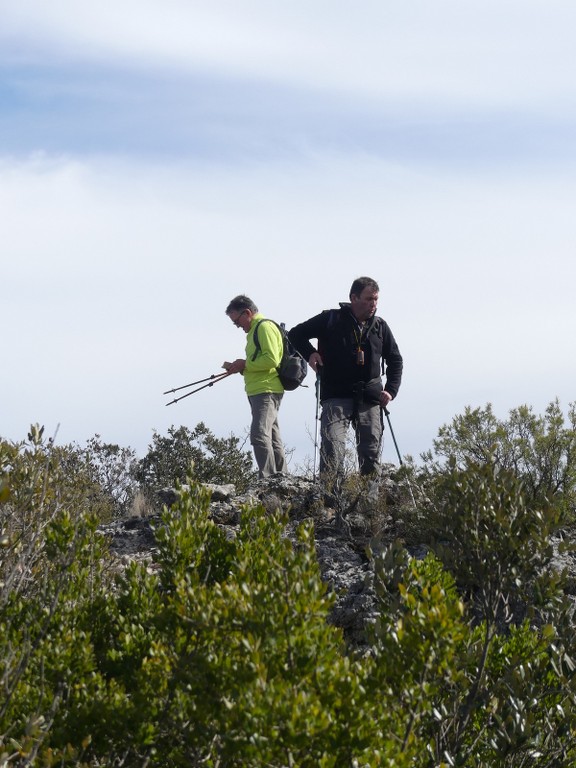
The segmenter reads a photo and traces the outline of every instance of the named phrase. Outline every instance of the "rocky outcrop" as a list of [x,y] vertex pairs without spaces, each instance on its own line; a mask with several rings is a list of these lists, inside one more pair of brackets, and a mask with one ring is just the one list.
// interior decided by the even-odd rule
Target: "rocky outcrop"
[[[389,468],[378,485],[367,492],[349,492],[337,498],[323,494],[318,484],[302,477],[278,476],[260,481],[246,493],[237,494],[234,485],[205,485],[211,492],[210,514],[215,523],[233,535],[239,524],[242,507],[260,504],[271,513],[280,510],[288,514],[287,536],[294,541],[296,528],[302,520],[311,519],[314,524],[316,552],[323,579],[336,596],[330,621],[342,629],[347,642],[359,647],[366,643],[366,626],[376,613],[376,601],[371,576],[371,563],[366,553],[367,545],[383,547],[398,538],[398,498],[402,496],[402,490],[393,479],[393,470]],[[149,517],[131,517],[100,528],[110,538],[110,551],[122,565],[135,559],[151,563],[155,542],[153,528],[160,520],[160,511]],[[574,551],[561,553],[556,540],[553,567],[571,573],[571,593],[576,593],[576,564]],[[158,493],[159,507],[173,504],[176,499],[175,490],[167,489]],[[412,556],[423,557],[428,547],[421,545],[407,548]]]
[[[366,620],[370,618],[375,609],[374,593],[371,585],[369,560],[366,554],[366,546],[375,534],[390,541],[393,536],[393,527],[390,518],[388,531],[380,515],[376,531],[372,507],[363,494],[359,492],[346,509],[338,509],[337,500],[323,495],[317,483],[300,477],[278,476],[259,482],[245,494],[237,494],[233,485],[207,485],[211,493],[210,513],[215,522],[232,533],[239,523],[241,508],[246,505],[260,504],[270,512],[281,510],[287,512],[289,519],[285,535],[294,539],[297,525],[305,519],[313,519],[317,557],[323,578],[336,597],[331,619],[334,624],[342,629],[347,640],[354,645],[364,644]],[[144,562],[152,560],[154,541],[153,526],[159,522],[159,513],[149,517],[133,517],[104,526],[100,530],[110,538],[110,551],[124,564],[136,559]],[[171,505],[176,499],[176,493],[169,488],[158,493],[160,504]],[[390,496],[393,489],[385,483],[378,490]]]

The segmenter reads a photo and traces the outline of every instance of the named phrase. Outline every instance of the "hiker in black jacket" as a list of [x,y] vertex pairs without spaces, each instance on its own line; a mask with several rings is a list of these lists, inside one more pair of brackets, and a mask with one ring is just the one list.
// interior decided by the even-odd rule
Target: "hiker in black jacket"
[[[288,337],[320,378],[321,430],[320,472],[342,473],[348,429],[351,424],[355,431],[359,468],[361,475],[371,475],[379,471],[383,428],[383,410],[396,395],[401,384],[403,361],[397,344],[387,323],[375,314],[379,293],[378,284],[371,278],[361,277],[354,280],[350,290],[350,303],[340,303],[340,309],[326,310],[291,329]],[[318,349],[310,343],[310,339],[317,339]],[[385,385],[382,381],[383,372],[386,376]]]

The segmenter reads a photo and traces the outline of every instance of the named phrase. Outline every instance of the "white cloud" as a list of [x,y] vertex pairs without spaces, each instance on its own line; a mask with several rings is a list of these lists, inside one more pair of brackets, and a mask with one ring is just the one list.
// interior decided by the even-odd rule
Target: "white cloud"
[[[241,3],[216,0],[210,3],[149,0],[123,0],[117,3],[81,4],[68,0],[48,4],[35,0],[21,0],[17,3],[3,3],[1,36],[14,56],[43,55],[81,60],[118,61],[136,66],[176,68],[181,71],[208,72],[236,78],[253,78],[314,89],[324,89],[388,100],[475,109],[482,105],[497,109],[525,108],[539,104],[567,108],[574,98],[572,71],[573,32],[576,22],[576,6],[561,0],[501,3],[494,0],[468,2],[415,0],[409,3],[387,3],[376,0],[308,3],[301,0],[285,3],[262,0]],[[20,45],[9,46],[15,38]]]

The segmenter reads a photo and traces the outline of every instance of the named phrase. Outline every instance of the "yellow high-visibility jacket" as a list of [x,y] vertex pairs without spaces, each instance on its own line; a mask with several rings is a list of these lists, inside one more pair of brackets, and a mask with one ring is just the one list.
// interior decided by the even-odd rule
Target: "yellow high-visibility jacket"
[[263,322],[258,329],[258,339],[260,347],[260,351],[253,360],[256,347],[254,340],[254,331],[257,323],[266,318],[258,312],[253,318],[247,336],[245,353],[246,363],[244,371],[245,390],[248,396],[263,393],[284,393],[284,390],[278,375],[277,368],[281,361],[283,353],[283,341],[281,333],[273,322]]

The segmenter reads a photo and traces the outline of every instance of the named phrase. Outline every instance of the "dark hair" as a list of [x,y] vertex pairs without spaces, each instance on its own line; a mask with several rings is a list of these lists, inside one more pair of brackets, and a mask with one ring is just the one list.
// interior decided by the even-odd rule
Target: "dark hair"
[[250,298],[245,295],[238,295],[231,300],[225,311],[227,315],[232,311],[239,312],[247,310],[257,314],[258,309],[254,302]]
[[379,292],[379,287],[376,281],[368,277],[364,276],[355,279],[351,287],[349,297],[351,298],[353,294],[359,296],[365,288],[369,288],[375,291]]

